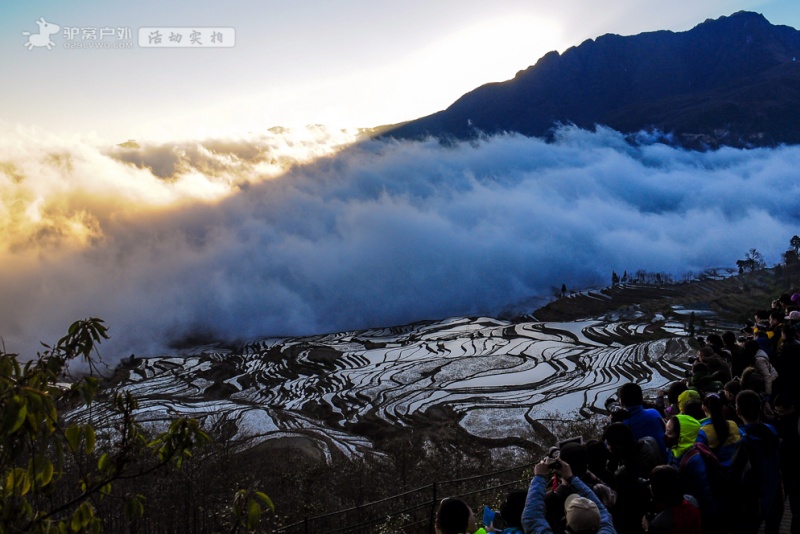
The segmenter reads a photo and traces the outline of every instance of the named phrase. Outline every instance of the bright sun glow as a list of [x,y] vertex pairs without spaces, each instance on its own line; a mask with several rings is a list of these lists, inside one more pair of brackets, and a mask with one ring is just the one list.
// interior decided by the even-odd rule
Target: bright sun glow
[[253,184],[282,175],[290,167],[332,154],[356,141],[358,132],[311,127],[296,130],[274,129],[247,136],[175,140],[169,143],[160,143],[147,140],[132,140],[121,145],[100,144],[93,140],[79,137],[63,138],[45,134],[41,130],[5,127],[0,122],[0,149],[6,159],[0,163],[0,259],[7,254],[18,256],[25,251],[34,254],[85,249],[104,237],[104,228],[112,221],[139,220],[152,214],[200,203],[215,202],[233,195],[247,184]]
[[442,79],[437,73],[447,73],[450,77],[447,85],[456,91],[475,87],[483,83],[509,79],[518,71],[532,65],[543,55],[561,45],[561,28],[556,24],[547,20],[528,16],[508,17],[490,19],[452,34],[434,43],[413,58],[413,63],[418,64],[418,75]]
[[403,74],[395,80],[393,97],[390,101],[398,105],[391,110],[395,115],[392,120],[400,121],[435,112],[448,106],[465,93],[485,83],[504,81],[514,77],[517,72],[533,64],[548,51],[564,48],[561,28],[554,22],[526,15],[493,18],[451,34],[417,51],[398,65],[391,65],[387,68]]
[[227,136],[234,132],[262,129],[277,125],[296,128],[311,124],[323,124],[332,129],[370,127],[400,122],[424,116],[446,108],[465,93],[485,83],[510,79],[520,70],[534,64],[544,54],[553,50],[563,50],[566,46],[561,27],[553,21],[526,15],[492,18],[460,30],[411,51],[403,57],[374,68],[340,73],[334,78],[320,78],[311,83],[277,87],[266,84],[255,92],[229,93],[225,98],[210,102],[202,109],[171,116],[169,123],[139,124],[146,137],[186,137],[189,131],[196,138],[199,131],[209,132],[208,137]]

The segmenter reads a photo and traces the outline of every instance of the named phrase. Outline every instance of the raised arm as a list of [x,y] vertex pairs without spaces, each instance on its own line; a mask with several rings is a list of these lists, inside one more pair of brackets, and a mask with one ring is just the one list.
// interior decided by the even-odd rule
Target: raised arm
[[549,472],[549,466],[547,462],[543,461],[534,466],[534,476],[531,482],[522,516],[522,523],[525,534],[552,534],[552,530],[546,519],[544,500],[547,482],[547,476]]

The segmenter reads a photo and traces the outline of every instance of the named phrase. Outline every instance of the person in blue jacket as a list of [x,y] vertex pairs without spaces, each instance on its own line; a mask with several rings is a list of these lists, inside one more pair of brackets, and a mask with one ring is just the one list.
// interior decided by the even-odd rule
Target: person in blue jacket
[[660,413],[655,409],[643,407],[643,396],[641,387],[637,384],[631,382],[622,385],[618,390],[618,396],[620,404],[627,412],[627,416],[620,420],[632,428],[636,441],[650,435],[655,440],[659,447],[663,460],[667,460],[667,453],[664,441],[665,423]]
[[553,531],[545,516],[545,505],[544,501],[548,476],[554,472],[567,484],[573,487],[578,492],[569,496],[565,504],[566,524],[566,531],[571,534],[584,533],[616,534],[611,515],[603,504],[590,488],[574,475],[569,464],[560,459],[545,459],[537,464],[534,468],[534,475],[529,488],[522,516],[522,523],[525,534],[552,534]]
[[737,412],[744,423],[743,430],[744,434],[738,443],[731,465],[731,475],[738,499],[733,508],[736,519],[734,532],[739,533],[756,534],[763,522],[766,534],[778,534],[783,511],[784,499],[781,480],[780,461],[780,438],[773,426],[761,422],[760,418],[762,407],[761,398],[756,392],[745,390],[737,394],[736,401]]

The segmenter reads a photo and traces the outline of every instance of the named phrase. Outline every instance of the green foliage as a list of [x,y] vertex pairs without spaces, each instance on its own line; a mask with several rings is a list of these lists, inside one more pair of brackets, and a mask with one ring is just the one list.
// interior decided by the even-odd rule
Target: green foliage
[[406,513],[400,513],[388,517],[381,523],[376,526],[376,534],[392,534],[401,531],[408,524],[412,522],[412,517]]
[[[141,477],[171,465],[180,468],[193,456],[191,452],[211,441],[196,419],[176,418],[165,431],[151,439],[134,417],[139,404],[129,392],[120,391],[104,397],[114,416],[114,428],[98,440],[98,430],[90,422],[66,424],[58,410],[82,402],[89,410],[98,400],[100,381],[90,374],[67,387],[57,384],[72,360],[82,359],[93,373],[100,359],[95,346],[109,336],[103,320],[92,318],[71,324],[67,334],[53,346],[46,345],[36,359],[23,363],[17,354],[0,352],[0,534],[8,532],[65,533],[93,533],[102,531],[103,526],[95,505],[101,500],[114,495],[114,485],[117,481]],[[238,493],[234,505],[236,528],[253,529],[258,525],[264,508],[273,509],[272,503],[264,493]],[[142,518],[145,510],[145,497],[140,494],[117,495],[128,519]]]
[[268,496],[262,492],[254,491],[240,490],[235,494],[232,510],[232,515],[235,520],[234,531],[239,528],[243,528],[247,531],[252,531],[259,525],[264,508],[274,511],[274,505]]

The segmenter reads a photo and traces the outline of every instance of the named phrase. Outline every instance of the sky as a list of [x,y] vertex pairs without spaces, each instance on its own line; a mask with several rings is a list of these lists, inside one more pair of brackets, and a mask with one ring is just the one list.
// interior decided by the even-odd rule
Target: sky
[[[606,33],[626,35],[662,29],[684,31],[705,20],[741,10],[761,11],[771,22],[800,27],[800,12],[793,1],[736,1],[566,0],[558,3],[538,0],[422,0],[388,1],[270,0],[258,2],[162,1],[119,2],[34,0],[23,2],[4,2],[0,7],[0,59],[3,79],[0,120],[61,134],[95,136],[112,141],[242,133],[271,127],[323,124],[333,127],[360,128],[404,121],[443,109],[464,93],[484,83],[509,79],[550,50],[561,50]],[[229,29],[235,34],[235,46],[219,48],[153,48],[140,46],[138,28],[194,27]],[[130,38],[103,36],[110,49],[66,48],[80,43],[85,29],[99,31],[103,28],[129,28]],[[40,16],[62,29],[51,37],[55,47],[26,49],[24,32],[37,33]],[[67,38],[68,28],[79,32]]]
[[[495,315],[532,296],[549,295],[563,283],[573,289],[608,284],[611,273],[643,269],[676,275],[732,265],[754,246],[772,263],[777,263],[800,222],[796,207],[800,150],[796,147],[699,153],[666,146],[644,137],[636,148],[608,129],[589,132],[563,127],[552,143],[510,135],[444,147],[433,141],[363,141],[356,130],[433,113],[480,84],[509,78],[550,50],[561,50],[606,33],[632,34],[660,29],[687,30],[704,20],[746,9],[762,12],[771,22],[800,27],[800,12],[789,2],[677,2],[501,1],[467,2],[238,2],[104,3],[91,1],[4,3],[0,11],[0,338],[7,349],[31,356],[42,342],[56,341],[76,318],[101,317],[110,325],[112,340],[105,344],[107,358],[168,353],[174,343],[187,339],[243,341],[262,336],[303,335],[400,324],[459,315]],[[110,41],[110,48],[76,48],[92,30]],[[51,50],[38,34],[38,21],[59,26]],[[182,35],[181,47],[168,48],[149,39],[154,33]],[[218,47],[191,47],[191,32],[198,32],[206,45],[214,34]],[[759,191],[758,202],[743,202],[742,191]]]

